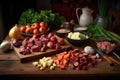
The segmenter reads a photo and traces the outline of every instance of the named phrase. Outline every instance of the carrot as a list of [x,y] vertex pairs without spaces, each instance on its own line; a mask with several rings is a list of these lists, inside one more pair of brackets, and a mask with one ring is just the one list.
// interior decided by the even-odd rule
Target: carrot
[[53,57],[53,61],[57,60],[57,57]]
[[65,52],[63,52],[57,55],[62,55],[60,56],[67,54],[66,50]]
[[56,58],[60,60],[63,59],[63,54],[62,56],[60,55]]
[[65,60],[65,58],[63,61],[63,65],[66,66],[68,61],[69,60]]
[[71,54],[66,54],[65,56],[64,54],[64,59],[69,59],[70,55]]
[[64,69],[66,67],[63,65],[58,66],[62,69]]
[[59,65],[63,65],[63,61],[60,61]]
[[[53,59],[53,61],[58,65],[56,66],[62,69],[65,68],[65,67],[67,64],[69,60],[71,55],[72,53],[73,55],[73,52],[72,51],[68,53],[66,51],[61,53],[60,53],[56,55]],[[71,54],[70,54],[70,53],[71,53]]]

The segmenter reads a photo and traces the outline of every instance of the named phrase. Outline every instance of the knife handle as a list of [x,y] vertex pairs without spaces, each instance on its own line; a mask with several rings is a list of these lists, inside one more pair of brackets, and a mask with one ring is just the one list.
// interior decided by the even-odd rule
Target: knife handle
[[119,65],[120,65],[120,62],[111,57],[108,58],[110,59],[115,63]]
[[103,57],[110,65],[114,63],[106,56],[103,56]]

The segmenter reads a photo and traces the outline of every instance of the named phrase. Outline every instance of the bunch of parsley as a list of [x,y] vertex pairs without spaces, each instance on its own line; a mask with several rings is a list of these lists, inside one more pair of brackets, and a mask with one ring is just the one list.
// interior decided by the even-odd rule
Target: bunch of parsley
[[23,12],[22,13],[18,22],[19,25],[28,25],[26,24],[30,25],[35,22],[39,22],[38,23],[42,21],[46,22],[46,24],[47,22],[49,26],[53,28],[59,27],[62,23],[66,21],[66,19],[62,16],[61,16],[57,13],[52,13],[52,10],[42,10],[39,12],[37,12],[33,9],[29,9]]

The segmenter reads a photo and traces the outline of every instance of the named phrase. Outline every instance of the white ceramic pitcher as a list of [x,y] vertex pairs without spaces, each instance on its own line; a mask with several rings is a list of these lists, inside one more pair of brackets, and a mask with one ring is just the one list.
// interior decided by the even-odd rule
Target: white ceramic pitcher
[[[80,9],[82,8],[77,8],[76,11],[76,15],[80,26],[85,26],[93,22],[93,19],[92,14],[93,10],[92,10],[87,7],[83,7],[85,8]],[[82,10],[82,13],[79,18],[78,13],[79,10]]]

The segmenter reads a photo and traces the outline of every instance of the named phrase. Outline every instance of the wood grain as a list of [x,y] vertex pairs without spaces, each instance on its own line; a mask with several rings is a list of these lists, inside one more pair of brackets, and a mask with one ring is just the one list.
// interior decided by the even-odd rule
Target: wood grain
[[[38,59],[35,59],[31,61],[31,59],[29,62],[21,63],[19,60],[19,58],[15,51],[12,51],[7,54],[5,53],[0,53],[0,75],[4,76],[4,78],[9,76],[16,77],[16,76],[24,78],[27,77],[32,77],[31,80],[35,79],[36,78],[40,78],[37,80],[42,79],[39,77],[44,77],[49,79],[49,77],[51,77],[55,79],[55,77],[62,77],[62,79],[60,80],[63,80],[63,78],[68,77],[73,79],[71,80],[77,80],[75,79],[73,78],[77,77],[79,77],[79,79],[83,78],[83,77],[87,79],[87,80],[91,79],[96,78],[96,80],[98,80],[98,78],[103,78],[99,80],[101,80],[107,76],[109,78],[113,76],[120,76],[120,66],[117,65],[111,66],[104,60],[93,67],[92,67],[87,70],[69,70],[71,69],[62,70],[58,68],[54,69],[56,70],[51,70],[47,69],[42,71],[38,68],[33,66],[32,63],[34,61],[38,61]],[[65,79],[64,80],[69,80],[67,79],[69,78]],[[92,42],[89,43],[92,44]],[[18,78],[15,79],[18,80]],[[58,80],[57,78],[56,80]]]
[[65,40],[65,45],[61,45],[61,49],[59,51],[55,49],[47,49],[47,51],[43,52],[32,52],[31,54],[23,55],[19,53],[19,48],[14,47],[14,49],[20,59],[21,62],[25,62],[31,60],[39,58],[46,56],[50,56],[61,52],[63,51],[67,51],[67,50],[71,49],[71,45]]

